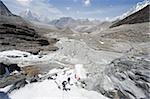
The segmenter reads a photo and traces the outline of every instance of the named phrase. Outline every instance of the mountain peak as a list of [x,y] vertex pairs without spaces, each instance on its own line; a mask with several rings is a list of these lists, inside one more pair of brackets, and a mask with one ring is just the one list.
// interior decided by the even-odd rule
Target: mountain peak
[[32,12],[30,9],[26,9],[26,10],[20,13],[20,17],[21,16],[26,19],[31,21],[35,21],[39,22],[38,17],[38,15],[37,14]]
[[149,0],[145,0],[141,2],[139,2],[128,11],[121,15],[122,16],[116,17],[121,20],[122,19],[123,19],[128,16],[136,12],[137,12],[142,9],[149,5],[150,5],[150,1]]
[[0,1],[0,15],[9,16],[13,16],[13,15],[5,5],[1,0]]
[[31,11],[29,10],[31,9],[26,9],[25,14],[25,15],[29,16],[33,16]]
[[134,13],[119,21],[113,24],[110,28],[118,26],[125,24],[134,24],[139,23],[150,22],[150,16],[149,18],[150,12],[150,5],[145,6],[143,9],[142,9]]

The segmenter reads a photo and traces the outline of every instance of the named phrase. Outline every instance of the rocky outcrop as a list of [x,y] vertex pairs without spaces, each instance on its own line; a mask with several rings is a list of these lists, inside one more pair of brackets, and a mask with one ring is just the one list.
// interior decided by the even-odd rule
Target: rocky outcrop
[[[99,92],[100,92],[110,98],[115,99],[149,99],[150,97],[149,92],[150,94],[150,65],[150,61],[147,60],[141,57],[133,56],[131,57],[126,57],[117,59],[113,61],[112,62],[108,67],[105,72],[108,79],[103,80],[105,83],[108,82],[109,81],[110,83],[109,84],[107,83],[107,87],[108,86],[112,85],[113,87],[109,89],[109,88],[107,89],[102,86],[99,88]],[[117,97],[119,98],[114,98]]]
[[16,64],[12,64],[8,65],[3,63],[0,63],[0,74],[1,76],[7,73],[7,72],[10,73],[14,72],[15,71],[21,71],[21,68]]
[[13,15],[9,10],[4,4],[1,0],[0,0],[0,15],[10,16],[14,16]]
[[[2,63],[0,63],[0,87],[1,88],[5,87],[9,85],[13,85],[9,90],[9,92],[11,92],[16,89],[18,89],[25,86],[27,83],[27,81],[31,83],[35,82],[39,80],[38,75],[39,73],[40,75],[40,68],[39,68],[35,66],[28,66],[20,68],[17,64],[14,64],[6,65]],[[8,69],[9,73],[8,75],[4,75],[6,74],[6,68]],[[18,71],[18,73],[11,73],[14,71]]]
[[115,23],[111,26],[109,27],[111,28],[125,24],[134,24],[139,23],[150,22],[150,15],[149,17],[150,13],[150,5],[147,5],[147,6],[137,12],[134,13],[130,15],[122,20],[119,21]]
[[0,63],[0,75],[2,75],[6,73],[6,70],[5,69],[6,65],[2,63]]

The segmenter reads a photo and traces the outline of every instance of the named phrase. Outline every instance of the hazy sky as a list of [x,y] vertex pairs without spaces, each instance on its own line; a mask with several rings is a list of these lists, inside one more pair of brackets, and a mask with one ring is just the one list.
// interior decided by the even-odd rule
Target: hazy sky
[[51,18],[51,19],[60,17],[65,16],[69,16],[75,18],[83,18],[98,19],[102,20],[109,19],[113,18],[122,14],[126,12],[134,6],[139,2],[144,1],[142,0],[2,0],[13,13],[18,14],[21,12],[27,10],[25,9],[29,9],[33,12],[40,15],[40,16],[45,17],[45,16]]

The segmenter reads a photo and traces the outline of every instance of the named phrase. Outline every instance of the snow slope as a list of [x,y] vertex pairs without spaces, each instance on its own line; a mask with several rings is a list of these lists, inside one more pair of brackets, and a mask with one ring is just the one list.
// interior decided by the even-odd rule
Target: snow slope
[[[54,79],[56,80],[47,80],[47,79],[41,82],[34,83],[26,85],[25,87],[18,90],[13,91],[10,95],[9,95],[11,99],[109,99],[98,93],[94,91],[89,91],[82,88],[79,87],[81,86],[76,86],[75,83],[80,83],[74,78],[75,72],[75,70],[73,69],[66,70],[66,68],[62,70],[57,69],[50,71],[49,75],[50,74],[55,72],[59,72],[57,74],[58,76]],[[71,79],[71,84],[73,84],[72,86],[68,84],[67,88],[70,88],[70,91],[63,91],[62,89],[62,85],[61,85],[63,81],[67,81],[66,80],[69,76]],[[58,88],[59,85],[61,89]],[[67,72],[64,73],[64,70]]]

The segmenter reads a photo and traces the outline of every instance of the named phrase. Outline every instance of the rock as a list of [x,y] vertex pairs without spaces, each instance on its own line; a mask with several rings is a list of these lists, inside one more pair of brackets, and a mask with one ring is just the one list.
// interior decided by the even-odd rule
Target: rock
[[39,43],[41,46],[45,46],[49,45],[49,42],[48,41],[43,39],[40,39],[36,41],[39,41]]
[[8,66],[2,63],[0,63],[0,75],[4,75],[6,72],[5,67]]
[[6,77],[0,78],[0,88],[3,88],[9,85],[14,84],[19,81],[26,78],[25,75],[21,74],[19,75],[11,75]]
[[149,12],[150,6],[150,5],[148,5],[142,9],[141,10],[130,15],[122,20],[121,20],[118,22],[114,23],[111,27],[111,28],[125,24],[134,24],[139,23],[150,22],[150,17],[149,19],[150,10]]
[[19,89],[23,87],[27,84],[28,84],[26,81],[26,79],[21,79],[23,80],[20,80],[14,83],[10,89],[9,89],[7,93],[11,93],[13,91],[17,89]]
[[0,63],[0,75],[5,75],[3,74],[9,73],[7,74],[14,72],[15,71],[19,71],[20,73],[21,69],[17,64],[13,64],[7,65],[3,63]]
[[32,77],[36,77],[40,72],[40,68],[39,68],[35,66],[26,66],[22,68],[23,71],[27,76]]
[[16,64],[11,64],[7,67],[10,73],[14,71],[15,71],[15,70],[20,72],[21,70],[21,68]]
[[[110,79],[111,83],[107,83],[107,84],[111,84],[106,86],[114,85],[114,88],[110,90],[111,89],[106,89],[105,87],[101,86],[99,88],[99,92],[100,92],[106,96],[113,99],[149,99],[150,97],[149,92],[150,92],[149,88],[150,90],[150,61],[143,59],[135,59],[131,61],[131,59],[127,57],[124,57],[117,59],[112,62],[111,63],[108,67],[105,72],[105,76],[109,77],[109,81]],[[103,79],[101,82],[102,84],[102,82],[106,83],[107,81]],[[114,97],[118,97],[119,98],[114,98]],[[134,57],[136,57],[135,55]]]
[[2,15],[9,16],[13,16],[13,15],[9,10],[4,4],[1,0],[0,1],[0,14]]

